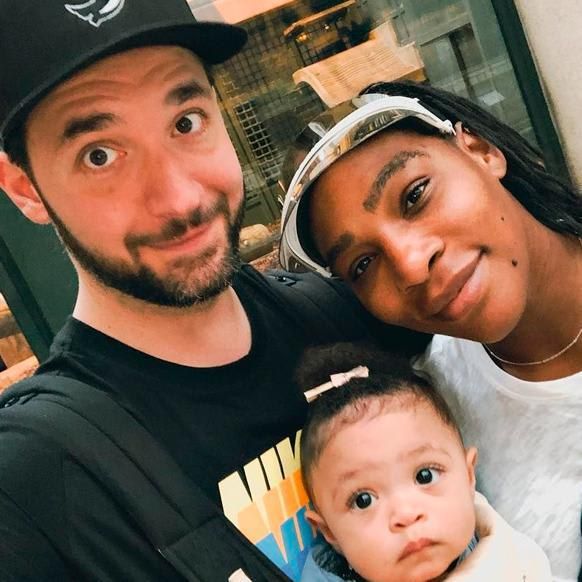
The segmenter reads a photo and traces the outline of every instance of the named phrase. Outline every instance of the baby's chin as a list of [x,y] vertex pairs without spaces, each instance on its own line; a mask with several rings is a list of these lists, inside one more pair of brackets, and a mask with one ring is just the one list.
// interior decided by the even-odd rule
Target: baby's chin
[[450,560],[435,560],[431,562],[423,562],[411,567],[407,567],[405,572],[399,573],[396,577],[380,581],[383,582],[440,582],[445,580],[450,573],[456,559]]
[[418,578],[411,579],[410,582],[441,582],[445,580],[449,575],[454,568],[455,562],[456,564],[456,559],[446,562],[444,566],[442,565],[430,565],[434,568],[432,572],[428,572],[424,575]]

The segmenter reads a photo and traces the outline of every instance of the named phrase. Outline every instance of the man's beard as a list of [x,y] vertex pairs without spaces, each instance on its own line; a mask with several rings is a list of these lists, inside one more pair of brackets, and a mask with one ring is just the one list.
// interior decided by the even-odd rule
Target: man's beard
[[[158,235],[128,235],[124,241],[136,267],[132,270],[130,262],[106,257],[94,250],[88,248],[76,238],[43,198],[46,209],[60,238],[67,249],[80,265],[104,285],[134,298],[160,306],[183,308],[203,304],[218,295],[229,286],[240,264],[239,238],[244,212],[244,198],[233,217],[225,194],[221,194],[216,204],[208,210],[195,209],[187,217],[170,219]],[[184,235],[188,229],[207,224],[224,217],[227,239],[223,249],[217,243],[194,256],[185,256],[173,261],[172,272],[165,277],[158,276],[151,268],[139,262],[139,247],[145,244],[169,242]]]

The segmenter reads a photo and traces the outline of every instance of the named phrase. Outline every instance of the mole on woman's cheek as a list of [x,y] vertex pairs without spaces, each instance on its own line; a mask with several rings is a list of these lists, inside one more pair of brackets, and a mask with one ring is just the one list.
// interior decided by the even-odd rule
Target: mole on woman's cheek
[[504,216],[501,216],[501,221],[504,221],[505,220]]
[[511,262],[514,267],[517,267],[518,266],[518,262],[517,259],[512,259],[512,261]]

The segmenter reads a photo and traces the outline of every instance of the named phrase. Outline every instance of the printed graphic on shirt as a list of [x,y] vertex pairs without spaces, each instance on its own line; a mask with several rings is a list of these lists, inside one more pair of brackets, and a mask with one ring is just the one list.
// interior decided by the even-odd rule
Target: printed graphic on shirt
[[277,565],[288,576],[294,581],[298,581],[308,552],[315,535],[304,515],[308,505],[308,498],[302,484],[300,472],[299,446],[301,430],[296,435],[293,444],[288,437],[249,463],[240,472],[235,472],[219,483],[219,488],[222,504],[225,514],[242,533]]

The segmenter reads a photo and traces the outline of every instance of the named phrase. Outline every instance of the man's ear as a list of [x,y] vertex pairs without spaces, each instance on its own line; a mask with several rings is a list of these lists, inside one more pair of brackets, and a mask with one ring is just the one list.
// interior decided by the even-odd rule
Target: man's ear
[[311,509],[307,509],[305,515],[306,520],[315,528],[319,530],[322,534],[328,543],[338,551],[337,541],[327,524],[324,518],[315,510]]
[[25,216],[33,222],[40,224],[46,224],[50,223],[50,218],[47,212],[44,204],[31,180],[21,168],[10,162],[5,152],[0,152],[0,187]]
[[475,492],[476,484],[476,479],[475,472],[477,463],[478,453],[477,449],[474,447],[470,447],[466,449],[465,454],[467,469],[471,487]]
[[464,128],[461,122],[455,123],[455,140],[458,147],[484,167],[496,178],[501,179],[506,175],[507,169],[507,162],[505,157],[501,150],[484,139]]

